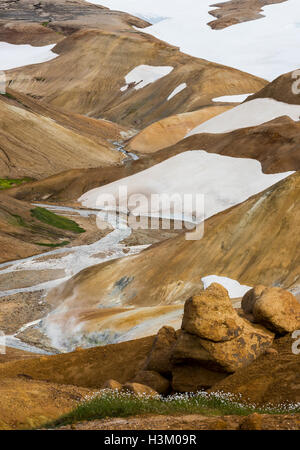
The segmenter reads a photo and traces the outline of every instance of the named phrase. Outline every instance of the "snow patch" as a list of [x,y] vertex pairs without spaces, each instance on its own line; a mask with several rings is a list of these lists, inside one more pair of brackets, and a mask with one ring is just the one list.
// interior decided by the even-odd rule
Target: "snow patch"
[[0,42],[0,70],[8,70],[28,65],[42,63],[51,60],[59,56],[52,51],[56,44],[53,44],[40,47],[34,47],[30,45],[17,45],[11,44],[4,42]]
[[[145,196],[149,203],[152,194],[158,194],[179,195],[184,202],[184,194],[192,194],[195,198],[197,194],[203,194],[205,202],[205,218],[209,217],[246,200],[251,196],[262,191],[293,173],[289,172],[274,174],[263,174],[260,162],[254,159],[238,158],[209,153],[202,150],[195,150],[181,153],[137,174],[130,176],[109,184],[89,191],[79,198],[82,205],[88,208],[98,208],[104,197],[107,202],[107,209],[114,211],[123,201],[119,198],[120,188],[126,187],[129,196],[137,194]],[[133,201],[133,206],[128,205],[128,210],[135,215],[148,215],[169,218],[169,210],[162,205],[160,211],[148,210],[148,205],[144,203],[138,207]],[[175,204],[173,218],[181,217],[181,211],[176,210]],[[193,215],[194,211],[184,211],[190,213],[185,219]]]
[[247,94],[233,95],[223,96],[212,99],[215,102],[233,102],[240,103],[244,101],[248,96],[253,95],[253,93],[249,93]]
[[202,278],[203,286],[204,284],[204,289],[208,288],[212,283],[217,283],[222,285],[228,292],[230,298],[234,298],[243,297],[245,293],[251,289],[252,287],[245,285],[241,285],[238,281],[225,277],[218,276],[214,275],[210,275]]
[[130,84],[134,83],[134,89],[137,90],[141,89],[150,84],[164,77],[173,71],[174,67],[170,66],[158,66],[140,65],[135,68],[125,76],[126,85],[120,88],[121,91],[126,91]]
[[281,102],[268,98],[258,98],[242,104],[208,120],[196,127],[185,136],[188,137],[196,134],[205,133],[226,133],[243,128],[257,126],[261,124],[272,120],[282,116],[287,116],[297,122],[300,118],[300,105],[293,105]]
[[169,96],[167,99],[167,101],[168,101],[179,93],[186,88],[187,88],[187,84],[185,83],[180,84],[177,88],[174,89],[174,90]]

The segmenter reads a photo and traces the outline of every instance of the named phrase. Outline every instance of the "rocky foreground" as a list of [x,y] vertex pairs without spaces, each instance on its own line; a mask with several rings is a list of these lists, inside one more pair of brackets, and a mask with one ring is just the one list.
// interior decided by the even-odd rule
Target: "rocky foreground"
[[[226,385],[237,373],[239,378],[245,369],[249,375],[253,363],[262,355],[275,359],[273,371],[278,371],[277,358],[280,354],[276,348],[286,342],[291,333],[300,328],[300,304],[292,294],[279,288],[269,288],[259,286],[247,292],[243,298],[241,310],[234,310],[227,291],[223,286],[214,283],[205,290],[187,300],[185,304],[181,330],[176,331],[170,327],[164,327],[158,333],[142,370],[136,374],[132,384],[119,385],[109,380],[104,387],[129,390],[138,393],[143,389],[137,385],[145,384],[161,395],[172,392],[196,392],[200,390],[226,391]],[[290,368],[294,373],[289,375],[289,381],[294,385],[287,387],[288,392],[282,393],[282,389],[273,385],[282,382],[278,373],[274,382],[264,384],[264,389],[260,391],[257,383],[254,396],[252,392],[235,391],[247,399],[262,404],[269,401],[286,401],[299,402],[297,380],[299,376],[296,369],[300,363],[299,356],[295,354],[290,363]]]
[[[294,409],[300,400],[299,383],[300,357],[292,335],[293,331],[300,328],[300,304],[292,294],[281,289],[258,286],[245,294],[240,311],[233,308],[227,292],[222,286],[215,283],[186,301],[181,330],[164,327],[158,332],[157,336],[129,342],[84,350],[80,349],[72,353],[15,360],[0,365],[0,384],[1,396],[0,421],[2,428],[39,426],[47,421],[55,419],[83,400],[111,391],[155,398],[159,394],[164,397],[170,394],[205,391],[212,393],[228,393],[240,402],[262,408],[270,406],[284,408],[281,415],[255,414],[246,418],[239,416],[209,417],[196,415],[173,417],[143,417],[94,421],[71,426],[77,429],[259,429],[299,429],[299,414],[286,414]],[[10,394],[10,389],[18,390],[19,394],[15,399],[14,418],[8,413]],[[46,403],[37,402],[34,392],[41,392]]]

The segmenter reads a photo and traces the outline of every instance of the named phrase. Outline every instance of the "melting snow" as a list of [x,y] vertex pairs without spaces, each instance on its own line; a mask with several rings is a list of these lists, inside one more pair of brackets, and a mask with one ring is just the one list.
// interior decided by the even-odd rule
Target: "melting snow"
[[125,76],[126,84],[119,90],[124,91],[128,88],[129,84],[134,83],[134,87],[136,90],[141,89],[150,84],[156,81],[169,74],[174,68],[170,66],[158,66],[140,65],[135,68]]
[[292,120],[297,121],[300,119],[300,105],[291,105],[268,98],[258,98],[242,104],[217,116],[216,116],[196,127],[186,135],[186,137],[201,133],[224,133],[243,128],[256,126],[282,116],[289,116]]
[[52,60],[58,56],[58,55],[51,51],[55,46],[56,44],[49,45],[40,47],[34,47],[30,45],[17,45],[11,44],[4,42],[0,42],[0,70],[7,70],[28,65],[41,63]]

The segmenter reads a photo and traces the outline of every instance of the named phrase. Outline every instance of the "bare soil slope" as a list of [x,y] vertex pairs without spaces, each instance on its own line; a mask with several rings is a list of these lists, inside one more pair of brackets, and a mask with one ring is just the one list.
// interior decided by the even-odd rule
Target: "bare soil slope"
[[75,352],[50,356],[46,356],[18,361],[8,362],[4,364],[0,364],[0,384],[7,378],[13,378],[21,374],[31,377],[36,380],[40,380],[65,385],[65,384],[92,388],[100,388],[108,379],[113,378],[121,383],[123,383],[133,378],[143,363],[151,348],[153,341],[153,337],[143,338],[144,339],[135,340],[117,344],[83,350],[79,349]]
[[97,167],[119,162],[122,158],[121,154],[113,150],[105,138],[117,136],[122,129],[104,121],[96,121],[73,115],[68,116],[49,108],[42,108],[34,102],[29,102],[25,97],[8,90],[7,95],[0,95],[0,111],[1,119],[0,142],[0,177],[7,177],[18,178],[26,176],[38,179],[72,168]]
[[60,385],[32,380],[22,375],[17,378],[9,379],[11,378],[2,379],[0,385],[1,404],[0,405],[0,430],[11,429],[27,429],[37,427],[66,413],[75,407],[78,402],[83,400],[90,392],[90,390],[73,386]]

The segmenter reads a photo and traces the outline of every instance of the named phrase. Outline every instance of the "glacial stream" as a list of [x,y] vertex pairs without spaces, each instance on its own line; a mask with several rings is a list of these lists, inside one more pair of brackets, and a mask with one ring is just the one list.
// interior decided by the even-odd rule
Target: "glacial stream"
[[[119,219],[116,227],[115,215],[100,211],[80,209],[53,205],[39,204],[35,204],[35,206],[40,206],[60,214],[65,213],[69,216],[78,214],[84,217],[93,216],[97,217],[109,223],[114,229],[104,237],[91,244],[60,248],[44,253],[21,259],[0,264],[0,275],[25,271],[55,270],[59,269],[64,271],[65,275],[64,277],[25,287],[0,291],[0,297],[5,297],[17,294],[29,292],[42,291],[41,297],[45,296],[49,290],[61,283],[66,281],[79,272],[91,266],[110,260],[136,254],[148,246],[145,245],[126,247],[121,241],[130,236],[132,231],[125,222]],[[43,318],[23,325],[15,334],[5,336],[5,344],[10,347],[36,353],[46,354],[46,352],[23,342],[16,336],[27,328],[40,322]],[[122,251],[126,248],[126,252]]]

